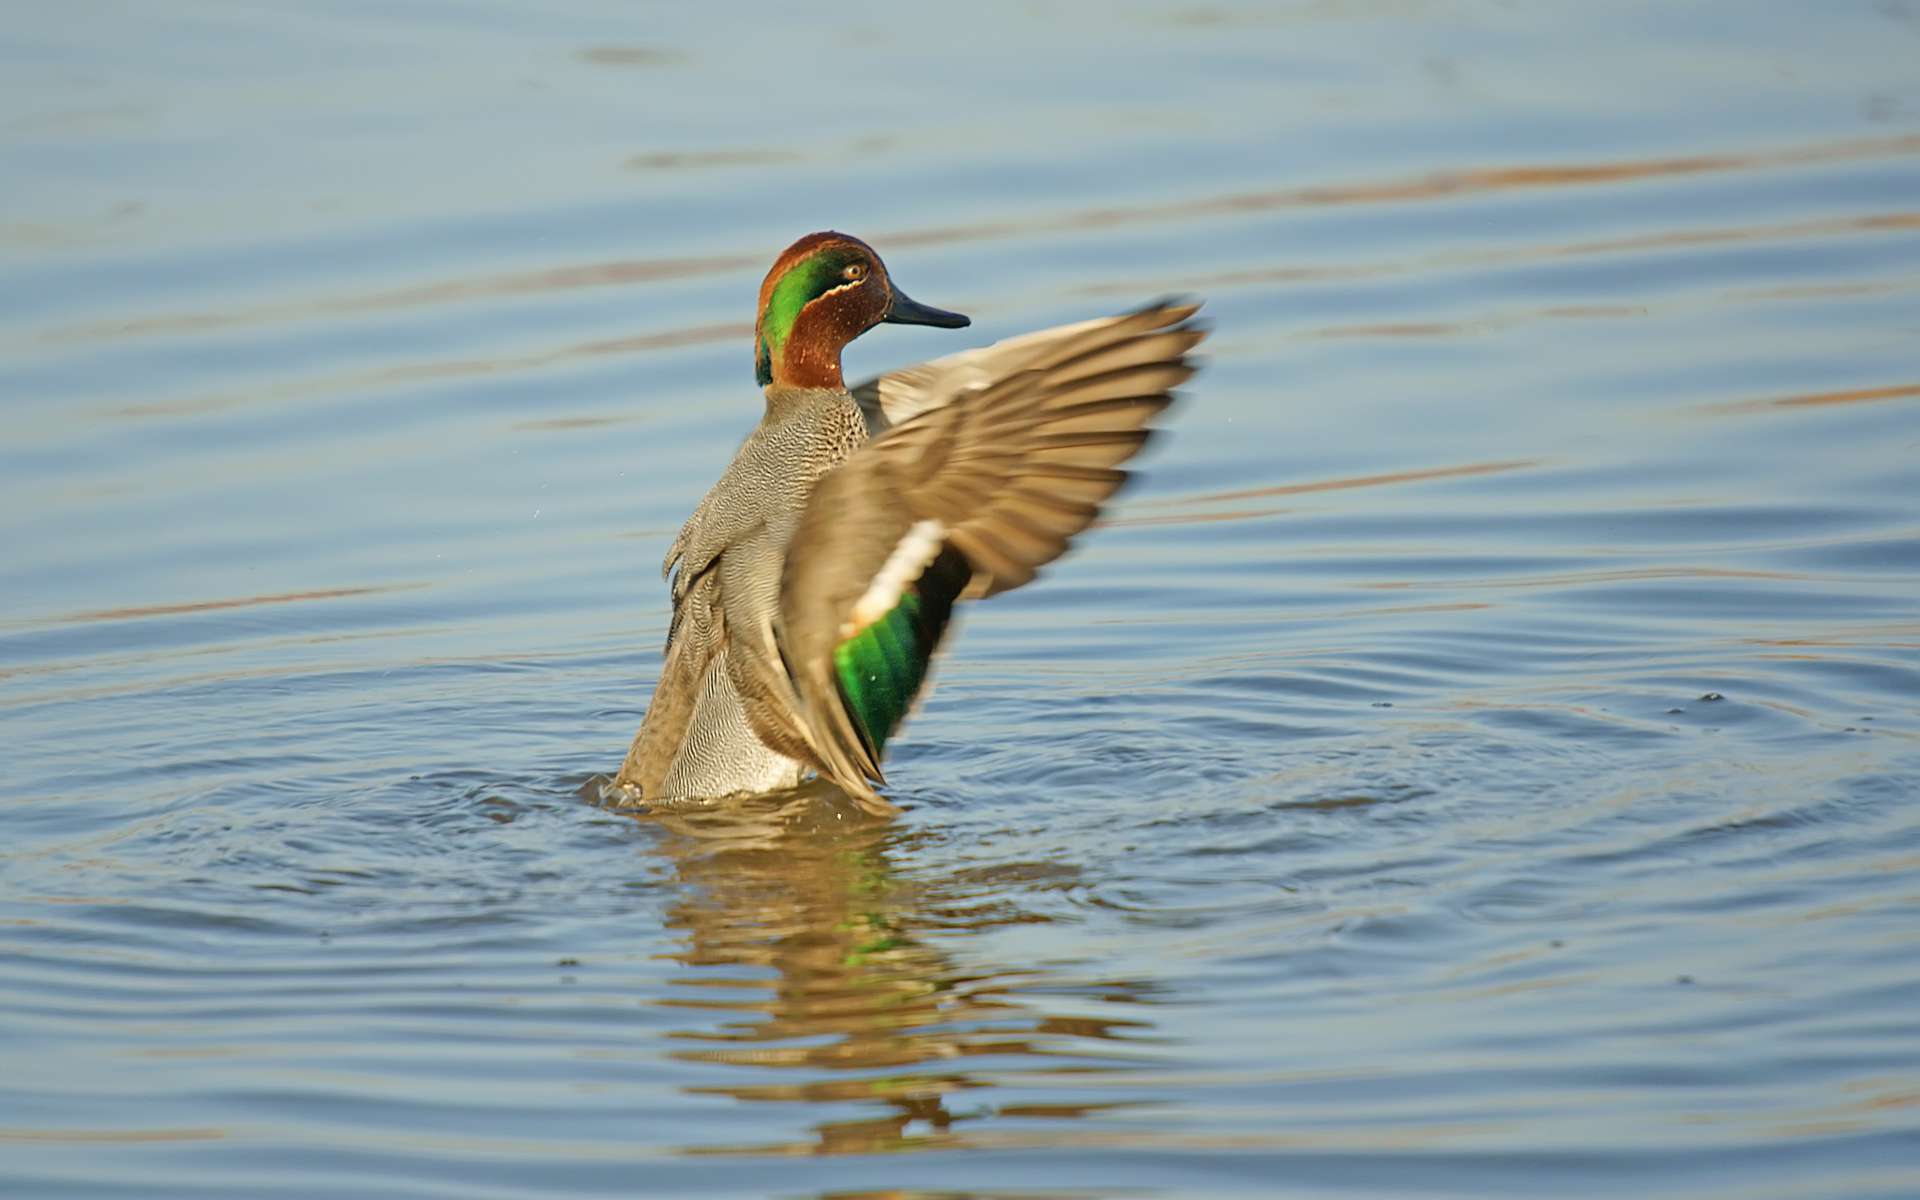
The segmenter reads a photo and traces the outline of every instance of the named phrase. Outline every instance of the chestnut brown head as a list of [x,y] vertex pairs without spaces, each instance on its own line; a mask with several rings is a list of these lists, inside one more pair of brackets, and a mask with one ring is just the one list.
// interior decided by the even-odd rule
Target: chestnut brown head
[[827,231],[801,237],[778,258],[761,286],[756,327],[756,375],[762,385],[815,388],[844,388],[840,359],[845,345],[881,322],[960,328],[971,324],[968,317],[917,303],[893,287],[886,268],[872,248],[850,235]]

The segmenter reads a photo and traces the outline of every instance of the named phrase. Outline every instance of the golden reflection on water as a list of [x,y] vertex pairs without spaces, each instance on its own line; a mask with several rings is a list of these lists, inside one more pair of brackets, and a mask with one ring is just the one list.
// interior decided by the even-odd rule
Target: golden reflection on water
[[[874,231],[874,244],[898,248],[1081,233],[1093,229],[1233,218],[1291,209],[1454,201],[1478,194],[1605,186],[1690,176],[1773,170],[1920,154],[1920,135],[1907,134],[1789,145],[1761,151],[1706,151],[1692,155],[1565,163],[1473,165],[1406,176],[1209,195],[1167,202],[1079,209],[946,226]],[[746,254],[630,259],[443,280],[390,289],[224,310],[161,314],[87,323],[46,331],[39,339],[49,342],[200,333],[223,328],[581,289],[645,284],[761,269],[759,252]],[[1695,234],[1657,234],[1654,241],[1612,242],[1550,250],[1549,254],[1610,253],[1691,239]],[[1895,213],[1837,223],[1839,228],[1911,228],[1914,213]],[[1183,278],[1180,288],[1217,287],[1258,280],[1236,274]],[[1755,237],[1751,230],[1706,231],[1709,240]]]
[[1494,474],[1533,468],[1542,464],[1539,459],[1518,460],[1457,464],[1435,467],[1223,491],[1144,502],[1137,507],[1150,508],[1210,504],[1275,496],[1322,492]]
[[215,1127],[90,1130],[86,1129],[30,1129],[0,1127],[0,1143],[42,1142],[60,1144],[130,1144],[154,1142],[206,1141],[223,1139],[229,1136],[228,1130]]
[[[1285,263],[1198,274],[1106,281],[1076,289],[1082,295],[1125,295],[1169,289],[1215,292],[1233,288],[1382,279],[1464,270],[1481,269],[1743,244],[1787,243],[1838,237],[1908,232],[1920,224],[1920,213],[1904,210],[1841,218],[1801,219],[1776,223],[1702,228],[1692,225],[1615,237],[1567,242],[1555,241],[1463,249],[1449,247],[1403,259],[1311,264]],[[1559,307],[1542,310],[1549,315],[1621,316],[1644,312],[1644,305]],[[1793,298],[1792,293],[1775,289],[1743,293],[1749,299]],[[1449,333],[1453,326],[1440,326],[1429,332]]]
[[240,597],[233,597],[167,604],[153,604],[69,613],[42,619],[34,624],[58,625],[139,619],[160,616],[170,616],[226,609],[345,599],[428,587],[425,583],[405,583],[393,585],[341,587]]
[[[1147,1003],[1151,986],[1136,981],[1075,981],[1036,966],[994,965],[955,950],[961,939],[991,928],[1049,920],[1011,900],[1017,881],[1070,879],[1065,868],[1011,865],[931,876],[898,868],[894,860],[919,851],[930,835],[867,816],[830,787],[814,785],[797,793],[739,801],[722,808],[648,815],[665,830],[657,849],[671,861],[681,892],[665,923],[681,937],[672,958],[687,967],[666,1006],[687,1010],[690,1024],[670,1035],[679,1045],[671,1057],[731,1069],[686,1092],[754,1103],[853,1104],[859,1114],[813,1124],[810,1139],[759,1144],[686,1146],[683,1153],[768,1155],[865,1154],[969,1147],[980,1133],[996,1143],[1006,1121],[1064,1121],[1146,1102],[1139,1097],[1094,1103],[1059,1102],[1025,1087],[1006,1103],[981,1094],[1002,1085],[1009,1069],[1062,1082],[1113,1069],[1098,1059],[1136,1060],[1115,1042],[1140,1042],[1153,1025],[1146,1019],[1041,1012],[1029,1002],[1039,994],[1076,995],[1106,1005]],[[996,1059],[993,1069],[967,1062]]]
[[1920,399],[1920,384],[1904,384],[1892,386],[1806,393],[1731,402],[1706,406],[1705,411],[1720,414],[1761,412],[1779,409],[1822,407],[1847,404],[1876,403],[1891,400]]

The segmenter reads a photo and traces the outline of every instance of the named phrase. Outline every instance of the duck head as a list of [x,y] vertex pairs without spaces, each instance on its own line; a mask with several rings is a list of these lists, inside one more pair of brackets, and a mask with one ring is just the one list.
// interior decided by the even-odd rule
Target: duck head
[[827,231],[804,236],[780,255],[761,286],[756,327],[756,374],[761,385],[804,388],[842,388],[841,353],[846,344],[881,322],[960,328],[971,324],[968,317],[917,303],[893,286],[884,264],[868,244],[848,235]]

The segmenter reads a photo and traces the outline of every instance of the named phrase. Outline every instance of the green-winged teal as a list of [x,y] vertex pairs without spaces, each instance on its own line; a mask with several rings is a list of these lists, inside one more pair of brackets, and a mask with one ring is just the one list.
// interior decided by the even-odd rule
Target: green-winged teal
[[616,782],[648,802],[711,797],[788,788],[817,771],[876,814],[898,811],[877,794],[884,748],[921,688],[956,601],[1017,588],[1064,551],[1126,477],[1120,466],[1146,442],[1148,424],[1195,369],[1187,356],[1204,337],[1193,303],[1160,302],[1128,314],[1047,329],[889,373],[848,389],[840,372],[843,346],[880,322],[964,328],[969,318],[916,303],[896,288],[876,252],[855,237],[824,231],[799,239],[778,258],[761,286],[755,336],[757,377],[765,393],[765,414],[675,539],[664,561],[674,608],[659,682]]

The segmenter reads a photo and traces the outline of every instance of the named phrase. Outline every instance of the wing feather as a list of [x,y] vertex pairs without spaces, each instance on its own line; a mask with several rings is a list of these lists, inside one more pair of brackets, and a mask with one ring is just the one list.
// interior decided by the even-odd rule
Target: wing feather
[[860,382],[851,389],[875,437],[922,414],[952,403],[958,398],[1037,367],[1043,367],[1122,338],[1183,325],[1198,312],[1199,303],[1165,299],[1129,313],[1043,329],[900,369]]
[[[886,740],[923,682],[958,596],[995,594],[1021,585],[1062,554],[1128,476],[1120,467],[1150,439],[1148,424],[1172,402],[1171,392],[1197,369],[1188,356],[1207,334],[1194,320],[1196,303],[1161,302],[1128,314],[1043,331],[886,375],[853,389],[880,435],[817,484],[788,548],[780,592],[779,649],[799,696],[800,719],[834,782],[864,802],[883,804],[875,790]],[[945,548],[901,588],[886,616],[855,630],[848,616],[870,589],[891,587],[893,570],[882,571],[904,539],[937,529]]]

